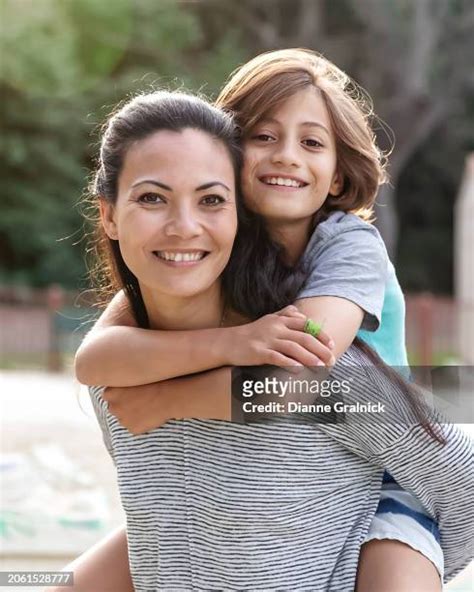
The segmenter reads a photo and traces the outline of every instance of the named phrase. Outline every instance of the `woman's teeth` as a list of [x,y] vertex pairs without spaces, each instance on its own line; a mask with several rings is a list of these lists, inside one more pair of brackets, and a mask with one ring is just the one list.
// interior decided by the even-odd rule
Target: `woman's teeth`
[[273,177],[269,178],[262,179],[264,183],[270,185],[276,185],[292,187],[304,187],[305,183],[292,179],[277,177]]
[[160,258],[165,260],[178,262],[187,261],[197,261],[202,259],[207,253],[203,251],[201,252],[187,253],[177,253],[162,251],[155,251],[155,254]]

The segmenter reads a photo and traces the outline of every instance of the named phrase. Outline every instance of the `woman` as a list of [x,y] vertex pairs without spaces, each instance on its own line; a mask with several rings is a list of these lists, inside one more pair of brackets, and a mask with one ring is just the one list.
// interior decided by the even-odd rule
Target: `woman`
[[[393,419],[402,419],[402,426],[374,426],[379,443],[366,442],[365,431],[355,424],[343,430],[301,418],[244,426],[215,421],[172,421],[138,439],[129,433],[107,411],[98,391],[93,400],[116,463],[123,502],[127,514],[131,567],[137,589],[243,589],[295,589],[308,585],[315,589],[340,590],[353,588],[360,545],[376,509],[383,470],[367,461],[386,466],[396,477],[412,487],[434,513],[438,512],[453,552],[459,553],[463,541],[454,542],[453,533],[459,531],[460,520],[441,511],[445,504],[458,505],[458,510],[468,512],[461,488],[472,487],[469,475],[455,463],[449,467],[456,491],[449,496],[435,471],[448,457],[460,460],[468,446],[461,433],[448,433],[444,449],[418,425],[409,430],[418,453],[416,463],[391,451],[391,444],[405,441],[406,420],[395,407],[401,402],[389,405]],[[102,188],[101,215],[138,322],[143,326],[172,330],[218,327],[229,319],[221,296],[219,275],[230,253],[236,222],[230,165],[213,153],[215,143],[196,131],[202,119],[181,123],[174,104],[172,132],[146,110],[154,101],[151,97],[128,104],[109,124],[102,147],[101,175],[110,179]],[[364,374],[355,398],[378,397],[373,380],[391,403],[390,383],[380,371]],[[224,419],[229,419],[229,403],[209,393],[209,399]],[[298,332],[303,328],[304,319],[287,311],[287,328]],[[351,348],[344,361],[360,366],[369,360]],[[267,460],[277,454],[283,462],[284,471]],[[321,485],[327,483],[331,494],[321,503]],[[212,178],[201,179],[203,170],[214,171]],[[185,160],[187,164],[185,181],[180,164]],[[193,163],[196,153],[208,159]],[[212,183],[213,193],[203,195],[198,192],[207,191]],[[253,454],[255,466],[249,466],[249,454]],[[370,493],[360,499],[361,487]],[[424,486],[414,477],[414,467]],[[331,543],[322,549],[321,540]]]

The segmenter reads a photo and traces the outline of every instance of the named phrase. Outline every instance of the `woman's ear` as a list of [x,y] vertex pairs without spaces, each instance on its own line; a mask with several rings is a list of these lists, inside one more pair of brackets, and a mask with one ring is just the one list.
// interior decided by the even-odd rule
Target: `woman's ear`
[[99,200],[100,206],[100,216],[103,228],[108,237],[113,240],[118,240],[118,236],[117,227],[115,220],[115,209],[113,205],[108,202],[108,201],[101,197]]
[[344,181],[343,176],[338,170],[334,175],[332,182],[329,189],[329,195],[333,197],[339,197],[342,192],[344,185]]

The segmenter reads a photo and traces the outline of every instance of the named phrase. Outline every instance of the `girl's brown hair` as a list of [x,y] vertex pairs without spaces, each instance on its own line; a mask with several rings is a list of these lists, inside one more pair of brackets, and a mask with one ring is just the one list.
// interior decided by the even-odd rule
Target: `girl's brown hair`
[[370,97],[340,69],[319,54],[309,50],[297,48],[267,52],[256,57],[233,72],[216,100],[216,105],[232,112],[244,138],[261,119],[297,92],[310,87],[317,89],[324,101],[328,111],[336,141],[337,167],[344,180],[343,189],[339,196],[328,196],[317,218],[324,219],[330,211],[338,210],[355,213],[367,221],[372,217],[374,202],[379,186],[387,180],[385,169],[386,158],[377,145],[371,122],[375,118]]

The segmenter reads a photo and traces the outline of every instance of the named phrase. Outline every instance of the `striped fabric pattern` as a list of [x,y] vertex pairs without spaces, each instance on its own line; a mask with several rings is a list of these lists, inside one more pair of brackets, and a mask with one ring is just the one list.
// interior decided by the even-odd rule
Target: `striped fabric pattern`
[[[474,488],[471,441],[452,425],[446,429],[447,446],[441,447],[416,425],[407,426],[400,398],[389,392],[388,382],[374,370],[364,369],[362,382],[353,391],[354,399],[392,400],[394,417],[399,422],[368,426],[351,420],[341,425],[317,424],[311,416],[276,417],[247,425],[220,421],[174,420],[142,436],[132,436],[109,414],[99,388],[91,388],[91,396],[107,447],[114,459],[123,506],[126,513],[131,570],[136,592],[218,591],[307,591],[350,592],[354,587],[359,553],[379,502],[385,467],[403,487],[413,492],[438,521],[446,565],[446,576],[448,580],[467,564],[472,554],[474,517],[470,502]],[[352,350],[343,357],[350,363],[363,363],[362,353]]]

